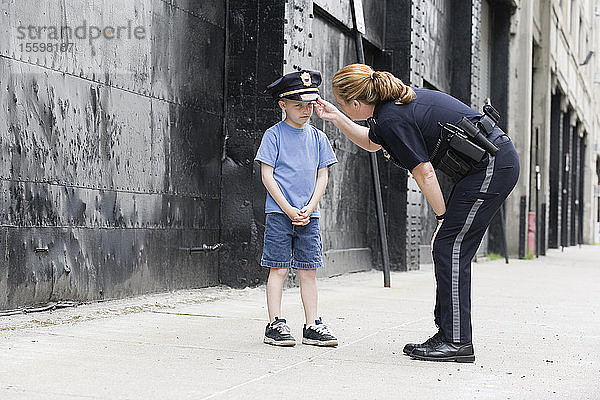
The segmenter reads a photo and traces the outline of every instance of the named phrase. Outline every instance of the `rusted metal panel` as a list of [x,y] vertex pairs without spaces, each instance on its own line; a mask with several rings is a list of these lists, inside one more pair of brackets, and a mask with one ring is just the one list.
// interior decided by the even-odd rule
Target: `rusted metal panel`
[[[152,291],[212,285],[218,283],[218,253],[191,253],[189,249],[218,244],[220,231],[220,204],[225,36],[225,0],[208,2],[147,0],[132,2],[103,1],[86,3],[72,0],[60,2],[2,1],[0,51],[0,185],[2,195],[0,214],[4,255],[0,268],[0,309],[23,306],[60,299],[85,300],[120,297]],[[145,28],[146,35],[140,39],[76,39],[72,52],[26,52],[21,45],[34,39],[19,39],[19,27],[80,26],[128,26]]]
[[452,48],[453,31],[457,27],[453,25],[452,14],[452,2],[447,0],[420,0],[413,3],[413,40],[415,60],[414,68],[417,75],[438,89],[447,92],[451,91],[452,66],[455,58]]
[[0,180],[0,188],[4,194],[0,217],[0,221],[3,226],[19,226],[93,228],[101,228],[116,227],[128,229],[146,228],[203,229],[218,229],[218,220],[210,213],[219,207],[219,197],[194,197],[170,194],[134,193],[71,187],[55,184],[24,182],[13,182]]
[[[309,69],[313,62],[312,58],[315,54],[315,49],[313,49],[313,45],[315,34],[313,31],[313,24],[314,16],[312,8],[312,0],[298,0],[293,2],[286,2],[285,8],[284,31],[284,74],[305,69]],[[317,38],[321,39],[317,34]]]
[[[357,4],[358,8],[362,3],[362,13],[366,32],[363,33],[364,38],[379,48],[384,48],[386,9],[386,1],[376,0],[362,0]],[[314,0],[313,4],[322,9],[340,24],[349,30],[353,29],[351,6],[351,2],[356,0]]]
[[[163,99],[171,102],[208,105],[207,109],[220,112],[219,104],[197,95],[193,90],[200,85],[206,92],[216,94],[222,91],[220,79],[194,79],[197,71],[214,72],[215,65],[219,65],[217,71],[222,72],[222,57],[214,57],[214,49],[222,49],[225,7],[223,1],[198,2],[194,1],[147,0],[122,2],[113,0],[106,0],[98,2],[83,2],[75,0],[68,0],[59,2],[2,1],[3,12],[0,16],[4,30],[1,49],[6,55],[29,63],[137,93],[141,95]],[[74,36],[76,28],[85,28],[77,32],[85,39],[74,39],[74,52],[24,52],[20,45],[31,36],[28,29],[18,30],[21,25],[26,28],[30,26],[48,29],[30,31],[42,41],[50,41],[51,27],[71,26]],[[91,39],[96,33],[95,27],[102,28],[108,27],[113,28],[113,40]],[[135,28],[141,28],[139,32],[144,40],[135,40]],[[20,32],[25,32],[26,39],[21,39]],[[116,38],[117,32],[122,39]]]
[[[7,228],[6,267],[7,281],[6,303],[11,307],[68,299],[78,301],[96,300],[108,298],[117,298],[136,294],[190,287],[189,282],[210,282],[215,280],[217,275],[217,253],[191,254],[188,249],[200,240],[213,241],[218,239],[218,232],[204,231],[199,235],[197,230],[174,229],[165,230],[131,229],[97,229],[81,228],[77,229],[28,227],[24,228]],[[199,263],[206,264],[203,268]]]
[[394,14],[398,11],[386,11],[386,1],[370,0],[362,0],[364,17],[366,26],[366,32],[364,36],[365,38],[380,49],[385,49],[384,42],[386,25],[385,22],[387,16],[387,12]]
[[351,8],[351,0],[314,0],[314,4],[318,6],[331,16],[342,24],[349,29],[353,29],[352,15]]

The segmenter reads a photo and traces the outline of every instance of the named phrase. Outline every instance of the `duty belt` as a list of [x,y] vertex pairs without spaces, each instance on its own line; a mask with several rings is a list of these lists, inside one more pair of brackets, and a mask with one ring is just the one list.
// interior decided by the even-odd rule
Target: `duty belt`
[[[472,162],[480,162],[487,153],[495,155],[498,150],[498,148],[486,138],[491,135],[497,123],[499,115],[495,109],[489,104],[484,107],[484,114],[476,124],[475,124],[465,117],[455,125],[450,123],[439,123],[441,130],[440,138],[431,156],[432,164],[438,169],[450,177],[453,181],[457,182],[470,172]],[[446,141],[448,150],[444,154],[438,155],[442,141]]]

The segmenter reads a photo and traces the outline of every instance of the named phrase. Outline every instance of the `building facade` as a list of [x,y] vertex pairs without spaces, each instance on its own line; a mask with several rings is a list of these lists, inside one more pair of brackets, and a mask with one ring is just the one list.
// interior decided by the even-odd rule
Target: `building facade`
[[510,132],[518,132],[523,134],[514,134],[522,165],[521,177],[516,189],[507,201],[508,214],[514,221],[519,216],[519,224],[507,224],[510,252],[523,257],[546,253],[546,249],[598,242],[598,116],[599,68],[598,52],[600,48],[597,24],[600,17],[600,9],[593,1],[581,0],[539,1],[516,1],[511,26],[509,97]]
[[[317,69],[323,73],[322,97],[332,99],[331,79],[337,68],[358,61],[351,0],[247,0],[181,1],[161,0],[84,2],[71,0],[50,4],[26,0],[2,2],[0,17],[0,157],[4,198],[0,216],[0,310],[65,300],[86,301],[221,284],[239,287],[263,283],[267,273],[259,266],[264,228],[264,189],[254,157],[264,130],[281,119],[281,111],[263,90],[278,75],[300,69]],[[598,242],[598,189],[599,64],[598,9],[591,0],[472,0],[361,0],[354,7],[364,25],[362,43],[367,64],[390,71],[413,86],[445,91],[477,109],[489,100],[502,114],[500,125],[510,133],[522,159],[521,178],[504,211],[495,218],[479,253],[502,252],[505,239],[511,256],[524,256],[536,250],[542,255],[546,248]],[[415,269],[429,256],[428,243],[436,221],[411,175],[377,154],[378,169],[372,171],[368,153],[361,151],[329,124],[315,117],[310,121],[328,134],[340,163],[331,169],[328,188],[321,204],[326,276],[382,265],[373,183],[375,172],[380,180],[391,267],[397,270]],[[446,195],[451,184],[441,177]]]

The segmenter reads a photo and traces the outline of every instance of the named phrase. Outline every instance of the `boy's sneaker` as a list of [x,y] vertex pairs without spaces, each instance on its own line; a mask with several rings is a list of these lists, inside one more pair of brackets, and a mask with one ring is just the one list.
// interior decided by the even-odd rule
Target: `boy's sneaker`
[[302,343],[305,344],[320,346],[328,346],[332,347],[338,345],[338,341],[332,334],[328,327],[321,321],[320,317],[314,324],[304,325],[303,334],[303,338]]
[[267,324],[265,331],[264,343],[273,345],[278,346],[295,346],[296,342],[292,335],[290,334],[291,330],[287,324],[285,319],[280,319],[276,317],[274,321]]

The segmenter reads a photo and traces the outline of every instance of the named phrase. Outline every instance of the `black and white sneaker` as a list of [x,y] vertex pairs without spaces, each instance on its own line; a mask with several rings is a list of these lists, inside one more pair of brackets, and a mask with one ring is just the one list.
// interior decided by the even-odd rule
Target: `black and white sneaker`
[[279,319],[277,316],[274,321],[266,325],[264,343],[273,345],[278,346],[295,346],[296,342],[292,335],[290,334],[291,330],[287,324],[285,319]]
[[321,320],[320,317],[314,324],[304,325],[303,334],[303,338],[302,343],[311,345],[332,347],[338,345],[338,340],[334,337],[329,329]]

